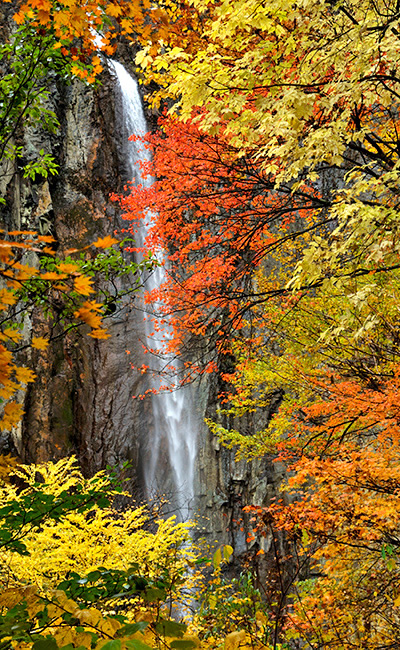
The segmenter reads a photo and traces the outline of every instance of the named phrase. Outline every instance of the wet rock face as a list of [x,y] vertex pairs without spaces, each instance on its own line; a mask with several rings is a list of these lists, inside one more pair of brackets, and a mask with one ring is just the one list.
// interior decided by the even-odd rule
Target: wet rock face
[[[43,461],[74,453],[78,455],[86,472],[92,472],[106,465],[129,460],[137,466],[137,434],[146,415],[135,404],[131,396],[138,392],[137,379],[131,369],[126,349],[140,355],[135,319],[130,316],[135,300],[128,297],[107,322],[113,338],[99,343],[86,337],[81,332],[57,339],[44,353],[32,352],[30,361],[38,376],[36,383],[30,386],[25,398],[25,414],[22,429],[15,433],[12,443],[26,461]],[[19,135],[25,143],[27,157],[42,148],[54,155],[59,167],[59,175],[45,179],[37,177],[35,182],[22,178],[15,163],[1,175],[2,193],[8,202],[0,208],[0,217],[5,227],[30,229],[55,236],[59,252],[81,247],[120,228],[121,224],[118,209],[109,199],[110,192],[122,191],[124,183],[122,145],[118,136],[118,108],[115,104],[115,80],[105,71],[102,85],[95,89],[76,83],[66,86],[55,81],[51,85],[52,105],[61,125],[55,137],[42,132],[39,126]],[[28,334],[33,325],[37,333],[45,333],[48,325],[39,313],[27,325]],[[10,446],[10,441],[4,441],[5,447]]]
[[[257,551],[261,549],[267,553],[270,547],[269,538],[255,539],[249,544],[246,540],[252,527],[247,514],[242,511],[244,507],[251,504],[262,506],[268,506],[277,494],[280,485],[285,476],[285,469],[282,463],[276,462],[271,455],[251,461],[235,459],[235,450],[229,450],[220,445],[218,439],[204,426],[199,445],[198,468],[198,481],[199,509],[203,520],[204,534],[213,536],[222,543],[232,545],[236,554],[244,554],[252,550]],[[243,417],[240,422],[228,421],[226,416],[221,416],[218,411],[218,381],[209,381],[203,388],[203,406],[208,418],[220,423],[227,428],[246,430],[249,436],[254,432],[266,426],[274,410],[274,404],[262,413],[248,414],[246,422]]]
[[[135,418],[133,396],[135,389],[135,380],[125,351],[130,339],[136,340],[130,316],[132,306],[128,300],[115,313],[108,323],[112,337],[109,341],[96,342],[80,334],[64,341],[64,367],[59,371],[52,365],[57,381],[65,384],[64,392],[59,392],[56,399],[69,406],[60,407],[56,404],[56,410],[70,413],[70,421],[57,420],[57,428],[69,427],[70,450],[77,453],[86,471],[91,472],[126,459],[136,460],[136,444],[132,429]],[[117,209],[109,200],[110,192],[121,190],[124,180],[121,176],[119,142],[114,136],[119,117],[114,103],[114,83],[112,78],[105,74],[103,84],[98,91],[76,84],[65,89],[61,115],[60,172],[54,188],[54,227],[61,249],[78,248],[112,232],[121,226]],[[43,438],[39,426],[36,435],[28,424],[25,432],[30,441]],[[49,438],[58,438],[58,431],[49,430]]]

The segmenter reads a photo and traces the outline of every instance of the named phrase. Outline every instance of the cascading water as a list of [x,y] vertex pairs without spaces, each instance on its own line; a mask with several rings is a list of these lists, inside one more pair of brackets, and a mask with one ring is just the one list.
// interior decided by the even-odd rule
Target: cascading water
[[[145,433],[146,439],[142,449],[140,460],[143,474],[146,497],[150,500],[164,494],[171,504],[171,509],[183,521],[190,516],[194,500],[196,441],[199,421],[195,410],[192,390],[190,386],[176,390],[152,395],[153,426]],[[140,162],[148,160],[149,153],[135,141],[127,141],[130,135],[142,136],[147,132],[147,127],[137,83],[119,62],[109,61],[111,69],[117,79],[121,99],[124,152],[125,171],[127,179],[147,185],[153,181],[149,178],[143,180],[140,176]],[[162,344],[153,330],[151,318],[143,318],[141,325],[144,346],[160,352]],[[147,279],[146,288],[151,290],[162,283],[166,276],[162,265]],[[137,246],[142,246],[148,224],[138,236]],[[155,363],[159,367],[154,370],[161,370],[162,363],[155,354]],[[175,383],[176,378],[171,378],[171,386]],[[177,374],[179,370],[178,365],[174,365]]]

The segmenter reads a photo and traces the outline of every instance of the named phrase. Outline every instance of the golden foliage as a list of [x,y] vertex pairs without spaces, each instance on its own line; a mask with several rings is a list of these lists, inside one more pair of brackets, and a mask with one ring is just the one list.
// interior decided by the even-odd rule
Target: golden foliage
[[[105,339],[109,336],[106,330],[102,328],[102,305],[93,301],[86,301],[85,297],[94,292],[91,277],[80,270],[79,262],[56,260],[53,250],[47,258],[52,263],[44,268],[37,268],[25,263],[24,258],[20,256],[20,252],[29,252],[42,253],[45,245],[52,242],[53,238],[49,236],[42,236],[30,231],[15,231],[8,234],[9,239],[0,241],[0,277],[3,283],[0,293],[0,311],[2,315],[2,324],[0,330],[0,397],[8,402],[2,406],[3,412],[0,421],[0,428],[8,430],[17,425],[23,413],[22,407],[14,398],[18,390],[25,390],[25,384],[35,381],[35,372],[24,366],[19,366],[14,357],[14,352],[17,348],[30,346],[34,350],[42,351],[48,348],[50,337],[33,335],[30,341],[23,340],[22,325],[14,320],[12,309],[17,302],[26,303],[27,310],[32,308],[31,297],[37,292],[41,300],[46,300],[49,308],[54,302],[58,306],[64,302],[66,306],[65,317],[83,322],[91,328],[89,335],[98,339]],[[106,246],[117,241],[113,238],[103,238],[102,245]],[[72,300],[72,313],[67,311],[67,303]]]
[[[167,646],[178,636],[182,636],[185,627],[168,620],[167,609],[162,615],[161,606],[164,598],[160,580],[167,575],[171,585],[177,582],[175,597],[179,596],[180,582],[187,588],[192,582],[192,577],[182,582],[181,577],[192,553],[186,547],[190,522],[183,524],[175,522],[175,518],[150,522],[153,532],[145,528],[149,521],[149,514],[144,507],[137,507],[131,499],[130,505],[122,511],[111,507],[76,508],[66,512],[62,518],[47,517],[35,526],[21,522],[24,527],[15,533],[23,535],[25,554],[12,550],[2,536],[0,559],[0,577],[2,585],[0,592],[1,625],[7,625],[7,616],[24,616],[30,629],[29,636],[18,644],[18,625],[13,643],[14,648],[30,648],[41,634],[50,635],[60,647],[68,643],[99,648],[111,639],[120,639],[115,647],[129,649],[129,639],[137,639],[139,648]],[[105,472],[100,472],[91,479],[84,479],[74,458],[38,465],[21,465],[12,471],[14,481],[0,484],[0,494],[2,503],[0,529],[4,526],[9,515],[8,507],[20,502],[22,510],[27,507],[30,495],[40,492],[41,500],[37,503],[46,504],[46,495],[57,499],[48,503],[61,504],[67,495],[79,494],[84,497],[95,489],[98,495],[104,489],[112,496],[112,490]],[[125,598],[121,595],[117,601],[108,598],[84,605],[57,586],[70,576],[82,577],[82,586],[87,579],[97,581],[103,573],[109,581],[113,571],[128,578],[130,567],[144,585],[154,577],[154,584],[158,584],[155,595],[146,599],[128,592]],[[110,610],[116,607],[127,616],[125,623]],[[124,624],[137,621],[142,623],[129,627],[124,632]],[[15,478],[25,486],[21,489],[15,486]],[[195,647],[197,642],[192,641],[190,647]]]

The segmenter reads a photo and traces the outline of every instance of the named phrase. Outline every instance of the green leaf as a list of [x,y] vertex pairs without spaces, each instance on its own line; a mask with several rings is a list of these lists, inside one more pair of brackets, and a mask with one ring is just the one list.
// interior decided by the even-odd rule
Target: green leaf
[[121,642],[119,639],[115,639],[108,642],[103,646],[102,645],[102,650],[121,650]]
[[58,650],[58,647],[56,642],[54,638],[52,637],[48,637],[50,638],[36,640],[33,645],[33,650]]
[[221,563],[222,559],[222,555],[221,548],[218,548],[215,552],[213,556],[213,565],[215,570],[217,570]]
[[138,639],[132,639],[125,642],[126,647],[130,650],[152,650],[152,648],[145,643]]
[[146,602],[154,602],[158,600],[164,600],[166,597],[166,592],[164,589],[160,589],[156,587],[148,587],[150,588],[146,588],[145,593],[144,591],[143,597]]
[[148,625],[148,623],[143,621],[139,622],[133,623],[132,624],[128,624],[124,626],[117,631],[117,636],[122,636],[134,634],[139,631],[143,631]]
[[175,640],[171,642],[170,647],[175,649],[178,650],[192,650],[192,649],[197,647],[197,645],[195,641],[188,639],[187,640],[183,639],[181,640]]
[[86,576],[88,581],[93,582],[97,581],[101,576],[102,575],[100,571],[96,570],[91,572]]
[[162,619],[156,624],[156,631],[165,636],[172,637],[181,637],[185,633],[187,629],[187,625],[170,620]]

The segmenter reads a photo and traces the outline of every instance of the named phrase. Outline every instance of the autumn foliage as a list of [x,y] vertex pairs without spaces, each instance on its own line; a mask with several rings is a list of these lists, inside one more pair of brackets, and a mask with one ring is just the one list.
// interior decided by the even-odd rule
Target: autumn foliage
[[[165,352],[174,354],[187,348],[192,356],[191,371],[198,361],[197,371],[202,372],[205,368],[195,354],[200,339],[198,355],[211,359],[206,371],[214,367],[214,358],[229,351],[237,332],[242,333],[247,324],[247,315],[270,295],[279,294],[283,290],[274,282],[263,292],[256,290],[253,284],[253,274],[274,251],[292,238],[291,229],[295,220],[301,223],[303,241],[313,224],[313,209],[323,203],[315,189],[305,186],[298,195],[293,195],[288,185],[274,189],[274,175],[264,172],[252,158],[240,157],[229,136],[203,134],[194,118],[184,123],[171,116],[165,116],[159,120],[159,132],[147,135],[141,142],[142,147],[151,150],[151,160],[141,163],[143,178],[154,177],[154,182],[132,187],[128,195],[113,198],[120,202],[125,220],[132,222],[124,231],[137,237],[142,230],[146,230],[144,245],[140,250],[155,252],[164,256],[165,281],[146,296],[146,303],[159,305],[158,317],[161,328],[168,321],[173,327],[173,336],[165,335]],[[296,245],[287,256],[293,264],[297,257]],[[148,224],[151,214],[158,215]]]
[[[154,158],[142,171],[155,177],[154,186],[136,188],[120,201],[134,231],[153,214],[144,246],[165,253],[166,283],[148,296],[162,323],[169,317],[175,333],[165,338],[166,353],[187,353],[187,373],[203,372],[213,366],[231,386],[223,396],[220,420],[208,424],[223,443],[249,459],[267,453],[286,463],[291,472],[281,502],[248,505],[255,524],[249,543],[285,531],[292,569],[282,577],[272,643],[292,642],[315,648],[393,648],[398,642],[399,608],[399,406],[398,302],[399,298],[398,190],[399,138],[398,10],[389,3],[266,2],[242,1],[191,3],[202,19],[202,29],[190,44],[166,46],[154,57],[145,49],[136,58],[149,81],[165,74],[153,104],[167,100],[171,107],[160,123],[161,131],[144,139]],[[267,412],[267,426],[251,434],[239,420]],[[235,418],[235,430],[225,424]]]
[[[89,298],[95,291],[91,275],[85,271],[82,262],[71,259],[57,259],[51,245],[54,241],[53,237],[26,231],[14,231],[7,233],[5,238],[0,241],[0,275],[3,285],[0,291],[0,310],[2,314],[0,326],[0,395],[3,405],[3,411],[0,426],[4,430],[8,430],[17,425],[23,413],[23,406],[14,399],[18,391],[24,391],[27,384],[35,380],[34,370],[20,364],[16,352],[29,348],[33,350],[44,350],[54,336],[62,331],[60,325],[64,318],[68,330],[83,324],[89,325],[88,335],[96,339],[106,339],[109,335],[102,322],[104,306]],[[45,304],[49,318],[49,331],[47,336],[31,335],[28,339],[23,331],[21,316],[30,314],[37,304]],[[42,265],[31,266],[23,255],[28,252],[42,256]],[[96,248],[106,246],[118,241],[110,237],[93,243]],[[53,319],[50,315],[53,308]]]
[[[153,533],[143,528],[150,515],[144,508],[135,506],[130,496],[130,505],[122,512],[112,506],[113,499],[122,492],[120,483],[113,477],[102,471],[90,479],[84,479],[73,458],[54,463],[14,467],[11,473],[2,472],[0,487],[2,498],[0,513],[0,544],[2,561],[0,603],[0,631],[2,645],[18,648],[53,648],[62,647],[101,648],[110,643],[115,650],[149,650],[154,647],[168,647],[177,639],[182,639],[183,648],[194,648],[198,644],[194,641],[185,645],[184,638],[187,626],[170,619],[166,602],[168,597],[171,606],[185,582],[181,576],[192,554],[183,548],[187,537],[187,524],[176,524],[174,517],[153,521]],[[14,486],[19,481],[24,487]]]
[[[139,74],[155,91],[150,101],[153,107],[167,106],[156,131],[141,141],[152,153],[151,162],[143,163],[142,173],[155,181],[130,188],[119,200],[130,234],[146,229],[143,248],[164,257],[165,279],[146,299],[167,356],[182,354],[183,381],[216,370],[225,384],[219,421],[208,423],[221,442],[249,459],[269,453],[290,469],[281,500],[248,505],[254,528],[249,545],[283,530],[288,548],[285,568],[276,570],[281,579],[268,624],[254,618],[252,646],[280,648],[293,644],[311,648],[387,650],[398,646],[400,620],[399,503],[399,380],[400,376],[398,306],[400,297],[399,178],[400,23],[397,3],[365,0],[337,2],[274,0],[216,0],[158,4],[123,2],[56,3],[30,0],[21,4],[15,20],[31,34],[50,32],[52,53],[68,73],[92,83],[102,67],[93,32],[101,33],[103,52],[111,55],[115,36],[137,37],[141,48],[136,57]],[[91,327],[93,335],[102,331],[99,305],[91,300],[91,284],[78,269],[66,269],[57,262],[54,270],[38,272],[53,292],[72,287],[79,304],[73,314]],[[4,387],[12,392],[31,375],[16,367],[3,338]],[[213,616],[226,586],[220,584],[208,597],[208,619],[217,633],[208,646],[221,644],[225,633]],[[29,280],[31,272],[15,267],[4,295],[4,310],[14,303],[15,282]],[[247,647],[246,631],[230,631],[224,647]],[[239,422],[250,415],[267,423],[251,434]],[[12,341],[13,333],[4,328],[3,337]]]

